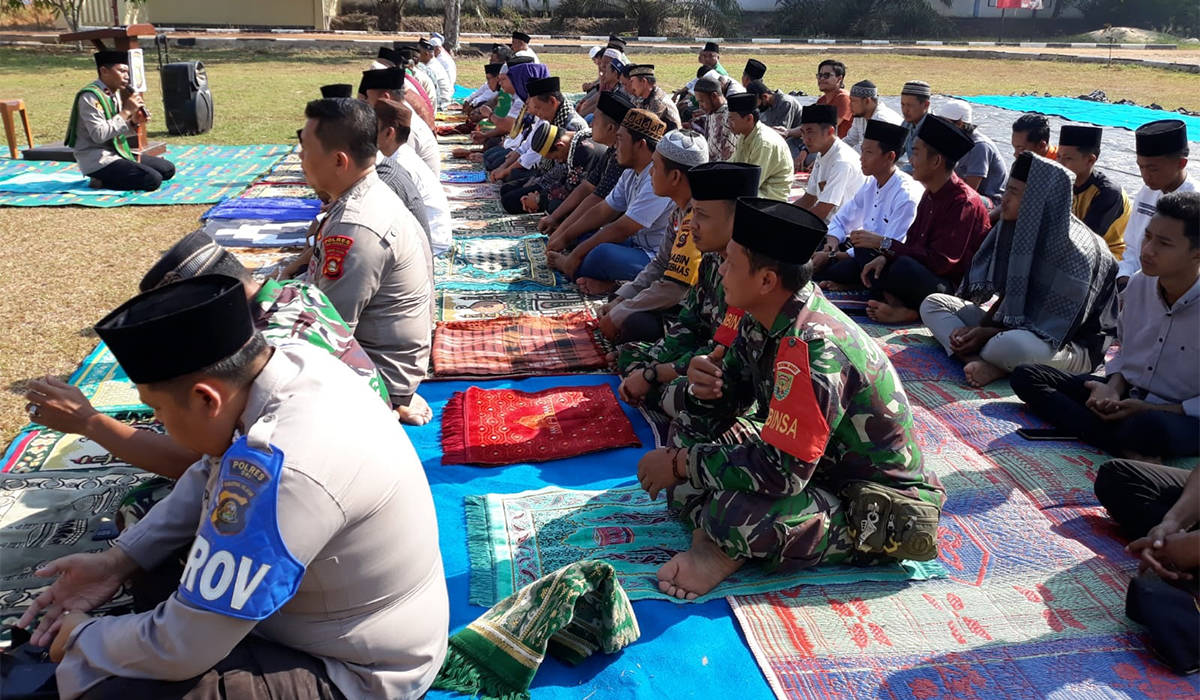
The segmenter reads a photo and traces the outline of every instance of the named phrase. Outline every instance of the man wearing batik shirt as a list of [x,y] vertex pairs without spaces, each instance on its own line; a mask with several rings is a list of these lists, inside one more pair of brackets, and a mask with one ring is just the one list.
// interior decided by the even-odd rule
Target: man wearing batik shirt
[[[277,282],[271,279],[258,284],[238,259],[205,233],[198,230],[185,236],[167,251],[146,273],[139,284],[140,291],[146,292],[168,284],[206,274],[221,274],[241,280],[245,287],[255,327],[272,346],[301,341],[326,350],[352,369],[387,405],[391,405],[382,377],[345,322],[326,296],[314,286],[298,281]],[[37,422],[59,432],[80,435],[94,442],[122,461],[149,472],[176,479],[202,456],[179,446],[170,436],[147,430],[139,430],[110,416],[97,412],[78,388],[50,377],[29,381],[26,398],[38,406]]]
[[924,120],[913,147],[913,178],[925,188],[914,221],[902,243],[887,237],[878,243],[880,254],[863,267],[861,281],[872,293],[872,300],[868,302],[867,315],[873,320],[884,323],[904,323],[918,321],[920,304],[932,293],[953,293],[968,268],[972,257],[991,229],[988,213],[977,192],[954,173],[955,164],[975,146],[971,138],[945,119],[930,114]]
[[664,91],[657,84],[655,74],[655,66],[648,64],[637,64],[629,67],[630,87],[636,106],[653,114],[665,123],[668,131],[678,129],[682,123],[678,109],[674,103]]
[[[738,200],[733,233],[721,271],[727,302],[745,310],[736,343],[690,360],[684,411],[672,424],[672,447],[651,451],[639,462],[638,481],[653,499],[663,490],[670,505],[692,529],[692,548],[675,556],[658,571],[660,591],[684,600],[705,595],[752,559],[783,572],[827,564],[936,559],[938,522],[945,492],[935,476],[925,472],[911,409],[899,376],[876,342],[812,286],[809,256],[825,239],[826,225],[808,210],[779,201],[745,198]],[[735,422],[741,427],[737,441],[720,441]]]
[[693,355],[707,353],[717,344],[730,345],[736,337],[741,310],[728,308],[718,270],[722,262],[725,249],[732,235],[735,202],[738,197],[752,197],[757,194],[760,168],[751,164],[722,162],[710,163],[690,168],[686,173],[692,198],[691,234],[693,242],[702,255],[696,280],[681,303],[677,318],[667,329],[663,338],[652,344],[628,343],[621,345],[617,360],[619,370],[625,376],[619,389],[621,398],[630,404],[644,406],[673,419],[681,411],[687,386],[686,369]]
[[902,153],[907,130],[901,125],[872,120],[867,124],[860,157],[862,171],[868,178],[850,201],[837,211],[831,220],[825,245],[813,257],[815,277],[824,289],[843,290],[861,287],[861,269],[876,256],[884,238],[903,242],[914,219],[923,190],[909,175],[898,170],[896,163]]
[[1094,167],[1100,154],[1103,131],[1101,127],[1078,125],[1064,125],[1061,129],[1057,161],[1075,175],[1072,213],[1095,233],[1104,239],[1114,257],[1120,260],[1125,248],[1124,235],[1131,213],[1130,201],[1122,187],[1112,181],[1102,172]]
[[720,85],[716,80],[707,77],[697,80],[694,90],[699,107],[703,114],[704,133],[709,150],[708,155],[710,162],[729,161],[736,147],[736,136],[731,129],[729,121],[729,107]]
[[653,342],[662,336],[664,321],[697,279],[700,255],[691,236],[692,198],[686,175],[687,169],[707,162],[707,146],[703,138],[693,132],[677,130],[666,134],[655,150],[650,175],[654,193],[658,196],[671,198],[675,205],[667,230],[655,256],[634,279],[618,288],[615,297],[603,308],[598,327],[607,338],[620,342]]

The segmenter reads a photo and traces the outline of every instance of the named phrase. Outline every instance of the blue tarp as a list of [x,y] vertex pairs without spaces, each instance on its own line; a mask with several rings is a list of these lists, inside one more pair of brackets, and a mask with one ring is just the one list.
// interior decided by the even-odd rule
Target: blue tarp
[[1134,130],[1148,122],[1165,119],[1180,119],[1186,123],[1190,140],[1200,140],[1200,118],[1181,114],[1132,105],[1125,105],[1093,102],[1076,98],[990,95],[960,97],[969,102],[993,106],[1020,112],[1032,112],[1057,116],[1070,121],[1125,128]]

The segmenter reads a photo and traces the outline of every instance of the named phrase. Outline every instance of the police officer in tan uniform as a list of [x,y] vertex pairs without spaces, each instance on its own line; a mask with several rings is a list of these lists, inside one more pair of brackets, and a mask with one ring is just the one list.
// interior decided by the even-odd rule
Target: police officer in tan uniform
[[432,410],[415,391],[428,371],[431,340],[431,315],[433,307],[432,257],[427,236],[399,199],[375,174],[377,119],[367,103],[345,99],[326,99],[311,101],[306,108],[307,121],[301,133],[302,165],[308,184],[329,195],[332,205],[316,234],[317,239],[308,268],[308,281],[321,289],[337,309],[382,374],[398,418],[407,424],[420,425],[432,419]]
[[[177,443],[206,456],[188,469],[171,494],[128,530],[105,553],[72,555],[47,564],[38,575],[58,577],[19,621],[26,626],[44,612],[33,643],[50,644],[62,698],[164,698],[257,700],[261,698],[368,699],[419,698],[429,688],[445,657],[448,628],[448,603],[432,498],[421,465],[401,426],[353,371],[323,350],[302,342],[271,347],[255,330],[241,281],[227,276],[204,275],[146,292],[124,304],[96,325],[98,333]],[[106,602],[131,578],[168,575],[172,560],[177,587],[151,610],[144,613],[94,618],[87,613]],[[174,553],[191,544],[182,566]]]

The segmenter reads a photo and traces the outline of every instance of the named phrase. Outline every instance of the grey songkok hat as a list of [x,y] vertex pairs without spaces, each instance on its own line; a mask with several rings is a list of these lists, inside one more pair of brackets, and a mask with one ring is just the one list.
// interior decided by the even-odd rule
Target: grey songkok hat
[[674,130],[668,133],[659,141],[656,151],[664,158],[686,167],[694,167],[708,162],[708,150],[705,138],[696,133],[691,131]]
[[850,95],[852,97],[878,99],[878,91],[876,85],[872,82],[868,80],[864,80],[854,84],[851,88]]

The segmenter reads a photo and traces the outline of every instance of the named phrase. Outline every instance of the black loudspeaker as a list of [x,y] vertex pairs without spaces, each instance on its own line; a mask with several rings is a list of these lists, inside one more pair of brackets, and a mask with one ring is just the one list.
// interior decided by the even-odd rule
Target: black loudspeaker
[[187,62],[167,63],[160,68],[166,126],[170,134],[178,135],[192,135],[206,133],[212,128],[214,113],[213,99],[208,84],[205,68],[201,62]]

